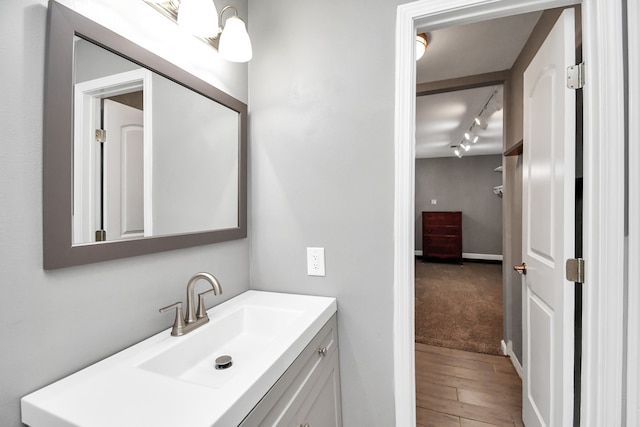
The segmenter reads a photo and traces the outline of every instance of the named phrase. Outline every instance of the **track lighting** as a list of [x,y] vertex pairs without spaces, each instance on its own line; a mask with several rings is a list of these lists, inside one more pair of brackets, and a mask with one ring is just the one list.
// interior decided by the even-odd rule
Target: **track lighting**
[[497,88],[499,89],[494,90],[485,103],[477,117],[476,116],[468,131],[464,133],[463,141],[457,146],[453,146],[455,155],[461,158],[463,153],[470,150],[471,146],[479,141],[478,129],[487,130],[489,119],[494,113],[502,108],[502,87]]
[[484,105],[482,109],[476,118],[475,117],[474,123],[483,130],[487,130],[489,119],[494,113],[502,108],[502,89],[500,88],[493,92]]
[[479,139],[479,137],[474,129],[473,124],[472,126],[468,132],[465,132],[464,136],[467,141],[471,141],[470,142],[475,144]]

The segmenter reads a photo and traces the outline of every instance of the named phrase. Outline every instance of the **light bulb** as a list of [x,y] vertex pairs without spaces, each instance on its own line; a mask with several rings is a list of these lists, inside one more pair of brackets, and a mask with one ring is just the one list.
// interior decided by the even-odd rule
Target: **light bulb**
[[459,148],[457,148],[454,150],[454,154],[459,158],[461,158],[462,157],[462,153]]
[[466,144],[464,142],[459,145],[465,150],[463,151],[469,151],[470,147],[470,145]]
[[217,36],[219,27],[217,10],[212,0],[181,0],[180,3],[177,20],[179,25],[184,28],[192,34],[199,37],[210,38]]
[[248,62],[252,57],[252,46],[244,21],[237,16],[233,16],[226,20],[223,32],[220,35],[219,50],[220,55],[226,60],[234,62]]

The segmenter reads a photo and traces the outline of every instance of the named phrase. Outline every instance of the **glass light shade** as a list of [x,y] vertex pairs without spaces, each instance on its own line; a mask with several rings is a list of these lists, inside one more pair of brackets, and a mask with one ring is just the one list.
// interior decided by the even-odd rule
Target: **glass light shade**
[[470,147],[470,145],[463,143],[460,144],[460,145],[464,150],[465,151],[469,151]]
[[459,158],[461,158],[462,157],[462,153],[459,148],[457,148],[454,150],[454,154]]
[[419,60],[425,54],[427,46],[427,41],[426,34],[422,33],[416,36],[416,60]]
[[236,16],[231,16],[226,22],[223,31],[220,36],[219,47],[219,54],[226,60],[234,62],[248,62],[252,57],[252,48],[251,43],[244,21]]
[[180,3],[177,20],[179,25],[184,28],[192,34],[199,37],[210,38],[217,36],[219,27],[218,18],[218,13],[213,0],[181,0]]

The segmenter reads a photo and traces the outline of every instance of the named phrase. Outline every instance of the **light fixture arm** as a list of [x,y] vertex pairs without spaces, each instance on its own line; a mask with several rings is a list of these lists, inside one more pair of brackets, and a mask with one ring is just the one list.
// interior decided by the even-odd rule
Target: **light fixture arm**
[[238,18],[239,19],[238,11],[236,7],[232,5],[227,5],[220,11],[219,16],[218,23],[219,21],[219,29],[218,38],[224,29],[224,22],[222,19],[223,15],[227,10],[232,9],[234,14],[233,16]]

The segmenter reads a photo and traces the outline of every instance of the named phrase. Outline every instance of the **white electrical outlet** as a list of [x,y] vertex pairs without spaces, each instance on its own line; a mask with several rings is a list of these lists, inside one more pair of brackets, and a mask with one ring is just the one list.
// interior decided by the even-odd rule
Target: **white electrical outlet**
[[431,205],[436,205],[437,203],[437,199],[431,199]]
[[325,276],[325,267],[324,248],[317,248],[307,247],[307,267],[308,275],[313,276]]

